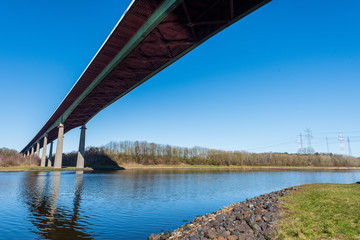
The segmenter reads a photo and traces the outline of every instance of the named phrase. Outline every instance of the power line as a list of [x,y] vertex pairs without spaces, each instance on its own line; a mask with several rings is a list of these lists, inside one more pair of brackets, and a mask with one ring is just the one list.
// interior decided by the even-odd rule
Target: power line
[[351,146],[350,145],[350,139],[351,138],[347,137],[348,147],[348,155],[351,156],[352,156]]
[[342,133],[339,133],[338,138],[338,139],[340,143],[340,148],[341,154],[345,155],[344,154],[344,144],[343,143],[344,139]]
[[326,137],[327,153],[330,153],[329,148],[328,137]]
[[[340,132],[314,132],[318,135],[320,135],[324,134],[322,135],[333,134],[337,134]],[[360,131],[356,130],[352,131],[343,131],[341,132],[347,134],[352,133],[360,133]]]
[[302,135],[301,132],[298,138],[298,153],[304,153],[304,151],[302,139]]
[[249,150],[265,149],[266,149],[266,148],[278,146],[285,145],[293,144],[295,142],[293,141],[285,141],[287,142],[282,142],[269,145],[262,145],[254,147],[246,148],[244,149]]
[[[289,138],[285,137],[276,141],[274,141],[253,146],[243,147],[242,149],[246,151],[266,151],[272,148],[280,146],[285,150],[290,148],[291,145],[295,147],[297,142],[297,153],[304,153],[313,154],[315,151],[314,146],[318,149],[324,149],[323,152],[330,153],[330,151],[335,145],[340,143],[340,150],[341,154],[345,154],[344,144],[347,139],[348,149],[349,155],[352,155],[350,140],[351,137],[351,143],[356,143],[357,145],[360,141],[360,135],[354,133],[360,133],[360,131],[347,131],[344,137],[343,132],[334,136],[314,137],[313,133],[310,129],[306,129],[304,134],[300,133],[298,136],[296,141],[288,141]],[[302,138],[304,137],[307,144],[306,148]],[[335,133],[334,131],[330,133]]]
[[308,147],[306,153],[310,154],[314,153],[314,150],[311,144],[312,137],[313,139],[312,133],[310,129],[306,129],[305,132],[305,134],[306,132],[305,137],[307,137],[308,141]]

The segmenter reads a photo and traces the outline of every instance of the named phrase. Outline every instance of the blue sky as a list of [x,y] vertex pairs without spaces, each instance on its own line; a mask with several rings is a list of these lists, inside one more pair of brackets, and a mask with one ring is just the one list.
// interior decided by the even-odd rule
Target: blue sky
[[[311,129],[314,135],[313,146],[319,152],[326,152],[325,136],[329,138],[330,152],[340,153],[340,147],[336,134],[343,132],[345,137],[350,137],[353,155],[360,156],[360,100],[359,96],[360,82],[360,0],[326,1],[296,0],[274,0],[268,4],[220,33],[94,117],[88,124],[86,146],[100,146],[111,141],[130,140],[144,140],[158,143],[192,147],[197,146],[228,150],[246,150],[255,152],[274,151],[297,152],[297,136],[307,128]],[[70,89],[101,45],[124,11],[130,1],[34,1],[4,0],[0,8],[0,77],[1,81],[0,96],[1,117],[0,122],[0,146],[21,150],[41,128]],[[80,130],[75,129],[64,136],[64,152],[77,150]],[[346,154],[349,146],[345,143]]]

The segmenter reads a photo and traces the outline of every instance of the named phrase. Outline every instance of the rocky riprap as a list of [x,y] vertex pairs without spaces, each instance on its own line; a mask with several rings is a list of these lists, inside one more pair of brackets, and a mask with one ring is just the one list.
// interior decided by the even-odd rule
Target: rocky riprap
[[151,234],[148,240],[182,239],[195,240],[218,239],[216,240],[268,239],[276,239],[277,226],[276,225],[280,217],[280,213],[278,208],[279,204],[278,196],[283,196],[289,191],[297,189],[291,188],[287,188],[282,190],[252,198],[240,203],[233,204],[218,211],[203,216],[199,216],[190,222],[173,231],[172,233],[168,232],[157,234]]

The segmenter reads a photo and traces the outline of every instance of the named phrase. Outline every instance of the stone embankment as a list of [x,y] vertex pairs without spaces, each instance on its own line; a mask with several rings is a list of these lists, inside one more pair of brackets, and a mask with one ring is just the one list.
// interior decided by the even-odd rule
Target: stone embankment
[[151,234],[148,240],[182,239],[195,240],[204,240],[209,239],[226,240],[259,239],[276,239],[277,226],[280,216],[278,196],[283,196],[292,190],[297,190],[293,188],[287,188],[282,190],[252,198],[240,203],[233,204],[218,211],[203,216],[199,216],[190,222],[173,231],[172,233],[168,232],[157,234]]

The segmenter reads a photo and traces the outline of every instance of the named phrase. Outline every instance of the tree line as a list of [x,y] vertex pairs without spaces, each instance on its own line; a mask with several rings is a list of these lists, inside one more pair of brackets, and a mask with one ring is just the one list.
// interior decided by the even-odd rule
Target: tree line
[[146,165],[156,165],[160,164],[171,165],[185,164],[196,165],[204,165],[227,166],[233,165],[238,166],[312,166],[316,167],[320,166],[331,167],[360,167],[360,158],[355,157],[331,154],[308,154],[268,153],[251,153],[243,151],[227,151],[211,149],[200,147],[192,147],[192,148],[172,146],[153,143],[149,143],[145,141],[121,141],[119,142],[111,142],[100,148],[88,148],[87,150],[91,152],[96,152],[105,154],[106,156],[120,164],[129,163],[134,163]]
[[[85,166],[118,165],[130,163],[134,163],[146,165],[177,165],[181,164],[198,165],[232,166],[293,166],[334,167],[360,167],[360,158],[341,155],[329,154],[308,154],[268,153],[251,153],[243,151],[226,151],[197,147],[187,148],[153,143],[149,143],[145,141],[123,141],[119,142],[111,142],[101,147],[88,147],[85,153]],[[35,156],[24,157],[15,150],[0,148],[0,166],[39,165],[41,160]],[[63,166],[75,166],[77,153],[73,152],[68,154],[63,154]]]

